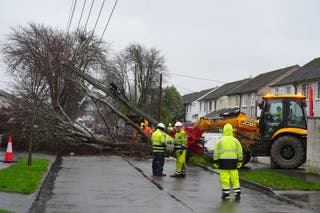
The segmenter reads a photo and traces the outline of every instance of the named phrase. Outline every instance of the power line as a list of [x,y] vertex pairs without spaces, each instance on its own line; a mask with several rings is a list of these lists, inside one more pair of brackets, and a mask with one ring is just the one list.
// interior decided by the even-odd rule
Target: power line
[[78,24],[78,30],[82,19],[83,14],[86,3],[86,0],[84,0],[84,2],[81,13]]
[[67,26],[67,30],[68,34],[71,26],[71,25],[75,9],[77,2],[77,0],[73,0],[69,15]]
[[103,0],[103,2],[100,8],[100,10],[95,24],[93,30],[93,34],[95,30],[98,22],[100,18],[101,13],[105,3],[105,0]]
[[94,0],[92,0],[92,2],[89,12],[86,22],[84,29],[85,31],[88,23],[88,21],[90,17],[93,6],[94,2]]
[[114,11],[117,4],[118,0],[116,0],[113,7],[110,15],[107,22],[103,32],[100,39],[101,41],[102,39],[103,38],[107,28],[109,24],[109,23]]
[[194,76],[187,75],[174,73],[169,73],[171,74],[184,77],[189,78],[201,80],[211,81],[216,82],[222,83],[226,83],[227,82],[216,80],[205,78],[198,77]]

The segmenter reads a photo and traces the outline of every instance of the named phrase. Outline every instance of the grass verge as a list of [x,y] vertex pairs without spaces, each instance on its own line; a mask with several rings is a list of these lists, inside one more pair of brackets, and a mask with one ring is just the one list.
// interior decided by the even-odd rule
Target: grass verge
[[274,189],[283,190],[320,190],[320,184],[315,183],[308,181],[303,180],[295,177],[291,177],[277,172],[267,171],[256,170],[252,171],[242,171],[240,170],[239,174],[241,178],[247,180],[261,184],[270,187]]
[[31,167],[27,165],[27,158],[22,158],[16,163],[11,166],[0,171],[0,191],[9,192],[13,192],[26,194],[30,194],[36,191],[41,182],[42,178],[44,174],[48,169],[49,164],[50,160],[44,159],[33,158]]
[[0,213],[14,213],[9,211],[4,210],[0,210]]

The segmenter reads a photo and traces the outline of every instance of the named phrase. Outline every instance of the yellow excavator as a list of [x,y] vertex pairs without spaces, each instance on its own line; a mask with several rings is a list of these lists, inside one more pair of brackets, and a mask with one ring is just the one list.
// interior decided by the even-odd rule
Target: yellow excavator
[[243,147],[243,160],[245,165],[250,160],[250,156],[270,156],[273,164],[279,168],[292,169],[301,166],[305,161],[306,157],[307,125],[305,111],[304,109],[306,105],[305,100],[305,96],[295,94],[293,95],[286,94],[282,95],[267,95],[263,97],[263,101],[259,105],[261,112],[259,119],[255,120],[248,118],[245,113],[240,112],[235,115],[221,115],[220,119],[210,120],[203,118],[199,119],[191,128],[186,128],[189,138],[188,142],[189,148],[196,152],[201,153],[203,150],[198,142],[203,132],[216,129],[222,129],[226,123],[230,123],[234,128],[234,135],[241,143]]

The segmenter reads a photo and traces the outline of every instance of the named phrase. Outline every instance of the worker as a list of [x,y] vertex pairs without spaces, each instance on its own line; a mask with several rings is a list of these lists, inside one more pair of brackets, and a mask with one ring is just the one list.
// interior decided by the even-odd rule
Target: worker
[[167,130],[168,129],[170,133],[171,134],[166,134],[167,147],[166,148],[166,154],[169,155],[174,151],[174,138],[172,136],[173,132],[173,128],[171,123],[169,123],[168,126]]
[[178,177],[185,177],[186,175],[186,164],[187,144],[187,136],[186,132],[182,129],[182,123],[178,121],[178,122],[175,123],[175,127],[176,131],[174,139],[174,146],[176,158],[176,172],[172,175],[170,176],[175,178]]
[[140,124],[140,126],[143,130],[143,131],[149,135],[150,136],[151,136],[153,132],[151,128],[146,124],[143,122]]
[[279,105],[276,109],[277,109],[276,115],[275,113],[276,119],[274,120],[281,121],[282,121],[282,115],[283,117],[282,113],[283,115],[282,110],[282,109]]
[[229,200],[230,196],[231,186],[236,200],[240,200],[240,185],[238,171],[237,169],[242,166],[242,147],[240,143],[233,135],[233,128],[231,124],[228,123],[223,126],[223,137],[217,141],[214,150],[214,167],[219,168],[220,172],[220,180],[222,187],[222,200]]
[[153,155],[152,168],[153,176],[165,176],[167,175],[163,173],[163,168],[165,160],[166,140],[164,132],[165,126],[162,122],[157,125],[157,129],[152,133],[151,139],[153,151]]

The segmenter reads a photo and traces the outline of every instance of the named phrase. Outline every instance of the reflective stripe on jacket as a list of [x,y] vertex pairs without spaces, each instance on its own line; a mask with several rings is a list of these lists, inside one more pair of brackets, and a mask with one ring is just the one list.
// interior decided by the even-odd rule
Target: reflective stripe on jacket
[[158,129],[152,134],[151,139],[151,140],[153,148],[153,152],[165,152],[166,146],[166,139],[164,133],[159,129]]

